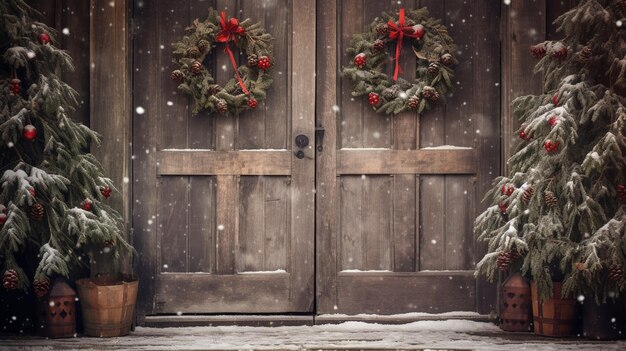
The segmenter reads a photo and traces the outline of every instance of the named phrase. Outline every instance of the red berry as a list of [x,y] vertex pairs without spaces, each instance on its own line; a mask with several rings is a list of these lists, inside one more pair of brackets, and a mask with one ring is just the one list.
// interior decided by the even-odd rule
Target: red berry
[[81,204],[81,208],[86,211],[91,211],[92,209],[92,204],[91,200],[87,199],[85,199]]
[[553,127],[557,124],[559,119],[558,118],[556,115],[553,115],[549,117],[548,122],[551,127]]
[[0,226],[4,224],[6,221],[8,217],[7,214],[3,213],[0,213]]
[[38,37],[39,42],[42,44],[49,44],[51,40],[49,34],[45,33],[41,33]]
[[261,56],[258,60],[258,64],[257,65],[260,69],[264,70],[268,70],[271,66],[271,63],[269,57],[265,56]]
[[373,92],[371,93],[369,93],[368,98],[369,104],[374,107],[376,107],[380,102],[380,98],[378,94]]
[[502,195],[504,195],[508,196],[512,195],[515,189],[515,186],[512,184],[502,185],[501,191]]
[[27,140],[31,140],[35,139],[37,135],[37,131],[35,127],[33,125],[29,124],[23,128],[23,137]]
[[111,188],[107,186],[105,186],[100,188],[101,193],[105,198],[109,198],[111,194]]
[[258,105],[257,99],[251,98],[247,101],[247,105],[252,109],[255,109]]
[[546,140],[543,145],[545,150],[549,153],[553,153],[557,152],[560,144],[558,141],[554,142],[550,140]]
[[556,106],[558,106],[559,101],[558,94],[554,94],[551,99],[552,103]]
[[501,213],[503,214],[507,214],[508,207],[508,203],[504,202],[500,202],[498,206]]
[[366,63],[367,60],[366,55],[361,53],[355,56],[354,61],[355,66],[359,69],[363,69],[365,67]]
[[526,141],[530,140],[531,137],[529,135],[528,136],[524,130],[520,130],[519,135],[520,138]]

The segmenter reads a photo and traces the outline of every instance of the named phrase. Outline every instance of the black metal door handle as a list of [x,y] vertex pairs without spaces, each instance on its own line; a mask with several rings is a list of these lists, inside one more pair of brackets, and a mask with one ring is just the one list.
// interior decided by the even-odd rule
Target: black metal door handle
[[305,135],[301,134],[296,136],[295,141],[296,146],[300,148],[304,148],[309,145],[309,138]]

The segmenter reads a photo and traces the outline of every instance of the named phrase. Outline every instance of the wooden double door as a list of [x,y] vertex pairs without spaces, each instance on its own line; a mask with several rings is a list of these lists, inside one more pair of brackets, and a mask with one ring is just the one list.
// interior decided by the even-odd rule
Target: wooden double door
[[[473,268],[480,253],[472,234],[472,221],[480,206],[479,197],[499,171],[499,49],[498,22],[484,20],[499,17],[499,6],[487,0],[469,4],[459,1],[276,0],[254,1],[159,0],[135,2],[133,26],[134,117],[133,122],[133,239],[139,254],[138,265],[142,286],[139,298],[139,315],[185,313],[365,313],[388,314],[411,312],[486,311],[482,287],[473,276]],[[341,77],[340,70],[351,58],[344,53],[352,35],[361,31],[382,11],[393,11],[401,7],[426,6],[447,25],[458,46],[455,89],[446,103],[420,117],[413,113],[386,115],[372,112],[365,99],[351,97],[351,82]],[[170,44],[184,36],[184,30],[196,17],[205,18],[208,7],[227,11],[228,15],[260,21],[274,38],[273,85],[264,104],[239,116],[192,114],[192,101],[168,78],[172,69]],[[234,75],[228,58],[219,46],[205,63],[221,85]],[[414,75],[415,56],[407,45],[401,60],[405,75]],[[305,136],[309,143],[301,148],[296,143],[297,136]]]

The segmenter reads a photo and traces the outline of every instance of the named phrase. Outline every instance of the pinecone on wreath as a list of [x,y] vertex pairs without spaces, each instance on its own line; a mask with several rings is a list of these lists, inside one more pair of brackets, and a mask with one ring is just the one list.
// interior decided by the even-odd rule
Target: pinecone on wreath
[[614,281],[618,281],[618,282],[624,279],[624,271],[622,267],[618,265],[614,265],[609,268],[608,272],[608,276],[610,280]]
[[217,111],[221,113],[227,113],[228,111],[228,103],[224,100],[222,99],[217,102],[216,107]]
[[432,102],[435,102],[439,100],[439,94],[436,90],[435,88],[429,86],[425,86],[422,91],[422,94],[425,99]]
[[31,218],[37,221],[42,221],[45,213],[45,210],[43,206],[39,203],[35,203],[30,209],[30,214]]
[[45,277],[41,280],[35,279],[33,282],[33,286],[36,296],[40,298],[44,296],[49,292],[50,288],[50,281],[48,277]]
[[197,74],[199,74],[202,70],[202,63],[198,61],[194,61],[191,66],[192,73]]
[[418,96],[414,95],[415,96],[412,96],[408,99],[407,104],[410,109],[414,110],[418,109],[420,103],[420,99]]
[[429,74],[434,75],[438,74],[438,73],[440,69],[439,64],[435,62],[433,62],[429,64],[428,69]]
[[207,90],[207,94],[210,95],[214,95],[220,92],[221,91],[221,87],[218,85],[211,85]]
[[208,47],[209,46],[209,42],[206,40],[202,39],[198,41],[197,46],[201,53],[204,53]]
[[387,24],[385,23],[381,23],[377,25],[375,29],[378,34],[382,36],[387,36],[389,32],[389,29]]
[[248,66],[252,67],[256,67],[258,64],[258,56],[254,54],[252,54],[248,56],[247,61]]
[[187,54],[189,57],[196,58],[200,56],[200,49],[196,46],[192,46],[187,50]]
[[395,85],[394,86],[387,88],[383,90],[383,96],[385,100],[390,101],[394,99],[398,96],[400,90],[399,86]]
[[375,52],[382,52],[385,48],[385,44],[383,40],[378,39],[376,40],[375,40],[372,46],[372,50]]
[[19,279],[17,273],[14,269],[9,269],[4,272],[3,279],[3,287],[7,290],[16,290],[18,286]]
[[181,70],[175,70],[171,72],[170,78],[174,81],[178,81],[182,80],[184,76]]
[[451,54],[447,53],[446,53],[441,56],[441,61],[444,65],[449,66],[453,64],[454,62],[453,56]]

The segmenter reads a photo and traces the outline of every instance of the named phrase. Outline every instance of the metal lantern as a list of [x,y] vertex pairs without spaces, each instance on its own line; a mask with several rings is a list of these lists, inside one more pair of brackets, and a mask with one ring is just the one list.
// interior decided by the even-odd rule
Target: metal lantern
[[506,331],[521,332],[525,332],[530,331],[531,313],[531,293],[529,285],[525,278],[518,272],[509,276],[502,285],[502,300],[503,304],[501,314],[501,329]]
[[76,292],[62,279],[56,279],[53,285],[49,295],[45,298],[40,299],[38,305],[38,324],[42,335],[53,338],[74,337],[76,333]]

